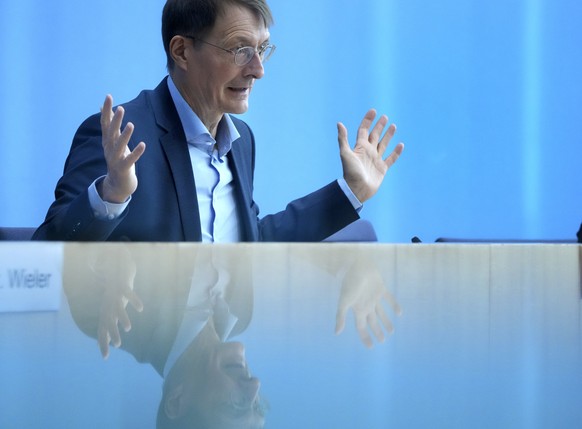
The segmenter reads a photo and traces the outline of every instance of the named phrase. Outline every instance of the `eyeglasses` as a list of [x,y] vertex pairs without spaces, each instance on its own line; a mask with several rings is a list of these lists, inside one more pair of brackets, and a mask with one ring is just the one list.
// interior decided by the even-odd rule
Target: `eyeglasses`
[[239,66],[244,66],[250,63],[255,54],[258,53],[260,61],[263,63],[267,61],[271,57],[277,47],[269,43],[266,43],[260,46],[258,50],[253,47],[247,46],[231,50],[221,47],[192,36],[184,36],[189,38],[211,46],[234,55],[234,63]]

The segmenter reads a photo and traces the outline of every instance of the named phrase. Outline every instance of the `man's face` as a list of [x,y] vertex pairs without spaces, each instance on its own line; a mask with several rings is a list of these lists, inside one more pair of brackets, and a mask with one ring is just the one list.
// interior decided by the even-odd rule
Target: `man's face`
[[[190,52],[183,90],[186,100],[206,125],[219,121],[224,113],[232,113],[239,114],[247,111],[250,92],[256,79],[260,79],[264,74],[263,66],[257,54],[247,65],[241,66],[234,64],[234,55],[209,45],[189,40],[187,48]],[[212,31],[205,37],[204,41],[229,50],[235,50],[240,47],[247,46],[258,48],[270,38],[269,32],[260,18],[256,16],[249,10],[243,7],[235,5],[227,5],[224,13],[219,16]]]
[[198,362],[182,380],[185,386],[182,402],[185,406],[184,411],[200,426],[213,429],[248,428],[263,428],[265,420],[264,413],[261,408],[260,389],[260,382],[257,378],[250,375],[245,356],[245,350],[243,344],[238,342],[217,343],[204,350],[204,363]]

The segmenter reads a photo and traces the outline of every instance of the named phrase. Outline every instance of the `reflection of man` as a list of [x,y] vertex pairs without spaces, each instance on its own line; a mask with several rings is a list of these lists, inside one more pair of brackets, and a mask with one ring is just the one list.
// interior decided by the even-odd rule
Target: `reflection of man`
[[195,286],[190,289],[181,323],[165,362],[163,371],[164,381],[163,395],[158,412],[158,427],[167,428],[193,427],[210,429],[245,428],[261,428],[264,424],[265,408],[259,394],[260,381],[251,374],[246,361],[244,346],[240,343],[228,341],[248,325],[252,308],[252,289],[250,285],[250,264],[248,252],[244,254],[232,248],[216,248],[212,247],[198,250],[195,259],[187,258],[186,267],[193,267]]
[[[275,49],[270,42],[271,13],[264,0],[167,0],[162,19],[163,40],[167,56],[169,75],[155,90],[144,91],[134,100],[113,111],[113,99],[106,97],[101,116],[94,115],[82,124],[76,134],[61,178],[55,192],[56,200],[33,238],[55,240],[210,241],[319,241],[354,221],[362,204],[376,193],[389,167],[396,161],[402,150],[401,144],[383,161],[383,155],[395,131],[393,124],[382,137],[388,120],[384,115],[373,125],[376,114],[372,109],[366,114],[358,131],[356,146],[350,150],[345,127],[338,123],[338,137],[344,177],[303,198],[290,203],[284,211],[258,220],[259,210],[253,199],[253,184],[255,145],[253,134],[245,123],[229,115],[245,113],[252,85],[264,75],[263,63]],[[284,122],[300,138],[309,138],[288,117]]]
[[246,329],[252,317],[253,295],[251,284],[249,254],[230,247],[169,247],[159,248],[139,245],[125,246],[113,243],[88,247],[73,245],[65,248],[64,287],[73,318],[81,330],[97,340],[104,356],[109,355],[109,340],[135,357],[138,362],[150,364],[164,379],[164,388],[158,414],[159,427],[255,428],[263,426],[265,408],[259,394],[260,381],[249,372],[243,344],[230,340]]
[[158,412],[157,428],[189,428],[193,427],[209,429],[248,428],[262,428],[265,420],[265,407],[259,393],[260,381],[250,373],[246,360],[243,344],[236,342],[222,342],[215,330],[212,322],[206,326],[172,367],[164,382],[163,395]]

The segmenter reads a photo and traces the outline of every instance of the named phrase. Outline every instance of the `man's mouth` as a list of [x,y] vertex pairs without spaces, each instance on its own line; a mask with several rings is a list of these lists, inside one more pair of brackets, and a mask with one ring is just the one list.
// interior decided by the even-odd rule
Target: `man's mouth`
[[229,91],[230,90],[237,93],[241,94],[245,93],[249,91],[249,87],[229,87]]

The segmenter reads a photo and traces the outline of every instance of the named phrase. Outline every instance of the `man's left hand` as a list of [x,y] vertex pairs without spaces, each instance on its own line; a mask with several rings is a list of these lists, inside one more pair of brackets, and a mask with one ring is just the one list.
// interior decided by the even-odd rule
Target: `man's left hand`
[[383,136],[382,134],[388,123],[388,117],[383,114],[372,128],[373,122],[376,116],[376,111],[372,108],[365,115],[358,129],[356,144],[352,151],[349,144],[347,129],[342,123],[338,123],[338,139],[344,178],[352,191],[361,203],[371,198],[378,190],[388,170],[396,161],[404,149],[403,143],[398,143],[389,156],[384,159],[384,154],[396,130],[396,125],[390,124]]

